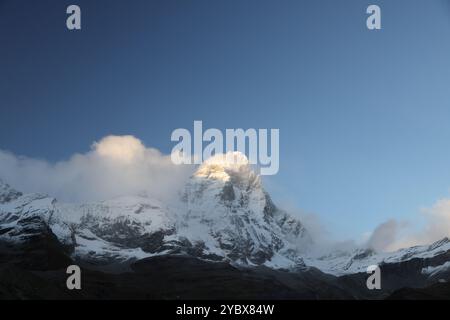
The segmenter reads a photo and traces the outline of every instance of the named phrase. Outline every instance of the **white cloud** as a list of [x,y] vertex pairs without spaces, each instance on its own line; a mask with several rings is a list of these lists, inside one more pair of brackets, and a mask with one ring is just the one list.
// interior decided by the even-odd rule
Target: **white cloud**
[[434,206],[428,209],[424,209],[423,212],[428,221],[427,225],[424,231],[423,237],[424,237],[423,241],[434,241],[450,235],[450,199],[441,199],[434,204]]
[[55,163],[15,155],[9,152],[0,150],[0,177],[18,190],[26,192],[45,192],[62,200],[76,202],[102,200],[122,195],[133,195],[146,193],[151,196],[163,199],[169,198],[176,194],[183,185],[187,177],[191,175],[194,168],[185,164],[177,166],[172,163],[170,156],[161,154],[158,150],[146,147],[140,140],[132,136],[108,136],[93,144],[90,151],[84,154],[75,154],[68,160]]
[[421,210],[422,217],[425,219],[425,224],[422,228],[417,228],[417,223],[419,216],[413,221],[405,222],[401,223],[395,220],[390,220],[381,224],[375,229],[367,243],[367,246],[372,247],[377,250],[384,251],[393,251],[402,248],[420,245],[430,244],[445,237],[450,237],[450,199],[441,199],[434,204],[431,208],[426,208]]

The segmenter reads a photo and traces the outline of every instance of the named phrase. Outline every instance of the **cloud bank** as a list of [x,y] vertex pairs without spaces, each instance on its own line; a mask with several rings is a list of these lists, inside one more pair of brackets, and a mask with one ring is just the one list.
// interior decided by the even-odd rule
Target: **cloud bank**
[[156,149],[147,147],[138,139],[132,136],[108,136],[93,144],[90,151],[84,154],[75,154],[68,160],[55,163],[15,155],[9,152],[0,150],[0,178],[18,190],[25,192],[44,192],[63,201],[76,202],[82,202],[103,200],[122,195],[137,195],[142,194],[166,200],[174,196],[184,184],[187,178],[191,175],[194,168],[190,166],[176,166],[171,161],[170,155],[164,155]]

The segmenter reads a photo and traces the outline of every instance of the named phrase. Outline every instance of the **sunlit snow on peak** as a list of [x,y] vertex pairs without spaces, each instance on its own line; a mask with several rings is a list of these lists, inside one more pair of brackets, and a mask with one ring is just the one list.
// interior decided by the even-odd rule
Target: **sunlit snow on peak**
[[248,159],[243,153],[239,152],[229,152],[225,154],[218,154],[211,157],[204,161],[202,165],[198,169],[194,175],[194,176],[199,177],[203,177],[216,180],[227,181],[230,179],[230,173],[245,173],[247,174],[252,172]]

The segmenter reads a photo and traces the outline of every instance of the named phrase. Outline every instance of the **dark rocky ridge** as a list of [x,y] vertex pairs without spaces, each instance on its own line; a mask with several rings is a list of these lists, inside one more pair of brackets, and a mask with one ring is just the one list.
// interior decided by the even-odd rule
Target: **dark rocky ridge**
[[[429,261],[418,259],[380,266],[383,271],[382,290],[368,290],[365,285],[368,274],[361,273],[337,277],[325,274],[314,268],[300,268],[296,270],[276,270],[265,267],[238,267],[222,262],[209,262],[187,255],[175,255],[157,256],[123,264],[113,263],[107,266],[96,266],[87,261],[73,261],[67,254],[67,248],[60,244],[49,228],[41,221],[30,221],[33,231],[37,231],[36,226],[42,226],[36,236],[25,238],[21,246],[13,246],[0,242],[0,299],[198,299],[357,299],[375,299],[444,298],[449,288],[447,283],[433,284],[433,280],[425,277],[421,272],[423,266],[439,262],[447,258],[447,254],[433,258]],[[82,267],[82,291],[71,291],[66,288],[65,283],[67,278],[66,267],[74,262]]]

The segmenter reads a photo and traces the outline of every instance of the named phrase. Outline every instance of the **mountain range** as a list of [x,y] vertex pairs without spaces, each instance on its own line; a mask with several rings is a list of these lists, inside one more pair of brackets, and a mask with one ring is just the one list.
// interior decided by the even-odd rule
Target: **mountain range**
[[[124,196],[100,202],[84,203],[63,203],[48,195],[36,193],[24,194],[0,180],[0,298],[55,298],[70,299],[119,298],[160,299],[201,298],[345,299],[426,298],[445,298],[450,287],[447,282],[450,278],[450,241],[447,237],[432,244],[402,249],[391,253],[379,252],[367,247],[354,250],[335,250],[320,256],[314,253],[314,239],[299,219],[276,206],[262,184],[260,176],[252,169],[244,155],[236,153],[233,164],[217,156],[204,162],[191,177],[177,198],[171,201],[164,201],[145,195]],[[69,291],[65,286],[65,267],[77,263],[83,270],[83,291]],[[379,265],[381,272],[382,290],[370,290],[366,287],[367,269],[371,265]]]

